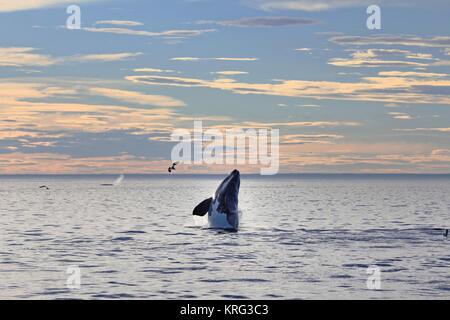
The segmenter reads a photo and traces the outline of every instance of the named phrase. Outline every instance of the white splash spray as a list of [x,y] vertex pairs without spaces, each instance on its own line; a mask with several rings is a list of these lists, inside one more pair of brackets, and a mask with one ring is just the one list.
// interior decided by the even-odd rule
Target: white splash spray
[[122,173],[114,182],[113,184],[116,185],[120,185],[120,184],[124,178],[124,176]]

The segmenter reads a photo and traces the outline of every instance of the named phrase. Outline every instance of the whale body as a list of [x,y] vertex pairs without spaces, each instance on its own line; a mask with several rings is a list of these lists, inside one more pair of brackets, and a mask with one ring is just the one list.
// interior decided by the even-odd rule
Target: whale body
[[238,199],[240,184],[240,174],[238,170],[233,170],[222,182],[217,189],[215,193],[215,197],[206,199],[196,206],[193,211],[193,215],[202,216],[206,215],[208,212],[208,220],[210,228],[217,228],[237,231],[239,226]]

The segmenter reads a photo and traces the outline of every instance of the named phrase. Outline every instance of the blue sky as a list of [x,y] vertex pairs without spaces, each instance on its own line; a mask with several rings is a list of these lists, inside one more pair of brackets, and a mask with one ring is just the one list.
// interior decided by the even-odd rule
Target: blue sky
[[[386,172],[449,173],[450,162],[449,89],[450,43],[448,18],[450,6],[444,1],[395,1],[380,1],[382,30],[368,30],[366,8],[373,2],[357,0],[313,1],[302,0],[178,1],[108,0],[98,1],[23,0],[0,3],[0,173],[142,173],[163,172],[170,160],[170,151],[174,144],[169,138],[172,131],[178,128],[192,129],[194,119],[203,120],[206,128],[272,128],[280,130],[280,172]],[[70,30],[65,27],[67,16],[66,9],[71,3],[81,7],[81,30]],[[212,173],[230,169],[220,166],[183,166],[180,171]],[[243,165],[242,172],[255,172],[258,168]]]

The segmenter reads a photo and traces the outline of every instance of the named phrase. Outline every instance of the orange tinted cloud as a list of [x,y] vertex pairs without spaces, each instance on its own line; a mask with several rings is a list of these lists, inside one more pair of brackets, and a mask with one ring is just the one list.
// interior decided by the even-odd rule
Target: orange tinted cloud
[[159,85],[186,87],[206,87],[230,91],[237,94],[251,94],[270,95],[290,97],[358,101],[374,101],[408,103],[427,103],[450,104],[450,99],[447,94],[446,88],[450,87],[450,80],[429,78],[392,77],[388,76],[365,77],[359,82],[317,81],[295,80],[276,80],[272,83],[251,83],[239,82],[232,79],[225,79],[205,80],[192,78],[172,77],[152,75],[144,76],[127,76],[126,79],[137,83],[152,85]]

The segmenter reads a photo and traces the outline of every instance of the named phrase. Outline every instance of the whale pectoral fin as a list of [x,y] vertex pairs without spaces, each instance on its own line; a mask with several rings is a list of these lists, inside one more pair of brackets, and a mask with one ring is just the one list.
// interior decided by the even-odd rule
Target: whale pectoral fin
[[206,213],[208,213],[212,201],[212,197],[203,201],[196,206],[193,211],[193,215],[202,216],[206,215]]

